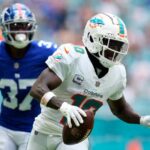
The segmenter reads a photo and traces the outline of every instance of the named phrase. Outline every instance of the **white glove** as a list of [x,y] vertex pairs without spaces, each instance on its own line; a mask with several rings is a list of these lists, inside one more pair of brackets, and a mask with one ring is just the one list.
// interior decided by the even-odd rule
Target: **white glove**
[[146,116],[141,116],[140,120],[140,124],[142,124],[142,125],[150,127],[150,116],[148,115]]
[[85,112],[80,108],[76,106],[71,105],[65,102],[61,105],[60,110],[60,112],[67,118],[67,122],[70,129],[72,126],[71,120],[72,118],[76,126],[80,126],[80,124],[82,124],[84,122],[82,116],[86,117],[87,116]]

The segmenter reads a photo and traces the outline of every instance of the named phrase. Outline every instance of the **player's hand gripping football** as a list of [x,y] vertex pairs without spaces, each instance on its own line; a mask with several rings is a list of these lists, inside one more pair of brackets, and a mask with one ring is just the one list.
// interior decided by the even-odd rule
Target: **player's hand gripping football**
[[142,124],[142,125],[150,127],[150,116],[148,115],[146,116],[142,116],[140,119],[140,124]]
[[80,124],[82,124],[84,122],[82,116],[85,117],[86,117],[86,113],[80,108],[76,106],[71,105],[65,102],[61,105],[60,110],[60,112],[67,118],[67,122],[70,129],[72,126],[71,119],[73,120],[76,126],[80,126]]

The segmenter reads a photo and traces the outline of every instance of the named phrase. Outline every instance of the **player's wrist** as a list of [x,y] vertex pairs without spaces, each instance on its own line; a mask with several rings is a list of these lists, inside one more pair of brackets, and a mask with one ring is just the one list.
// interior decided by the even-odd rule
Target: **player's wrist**
[[141,116],[140,119],[139,123],[140,121],[140,124],[142,124],[144,123],[144,116]]
[[64,113],[68,108],[68,107],[71,105],[66,102],[63,102],[60,107],[60,109],[59,107],[60,112]]
[[146,120],[145,116],[141,116],[140,119],[140,124],[145,125],[146,124]]
[[150,126],[150,116],[148,115],[146,116],[141,116],[140,119],[140,124],[147,126]]
[[48,92],[47,92],[42,96],[41,100],[41,104],[42,104],[46,106],[47,106],[47,105],[52,98],[57,96],[52,92],[50,91]]

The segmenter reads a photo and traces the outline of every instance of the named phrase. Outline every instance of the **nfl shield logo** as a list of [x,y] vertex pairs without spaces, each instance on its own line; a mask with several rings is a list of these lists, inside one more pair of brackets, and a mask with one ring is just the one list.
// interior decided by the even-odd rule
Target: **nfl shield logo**
[[95,86],[98,87],[100,86],[100,82],[98,81],[96,81]]

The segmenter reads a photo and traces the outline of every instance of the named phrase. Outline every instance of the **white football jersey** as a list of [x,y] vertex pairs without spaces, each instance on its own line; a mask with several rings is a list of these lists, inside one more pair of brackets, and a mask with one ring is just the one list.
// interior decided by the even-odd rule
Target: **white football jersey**
[[[71,104],[79,107],[83,109],[92,109],[96,112],[103,104],[107,99],[116,100],[122,97],[124,89],[126,85],[126,74],[125,67],[121,64],[116,65],[110,68],[108,72],[104,77],[100,78],[96,75],[94,68],[92,64],[84,47],[79,46],[70,44],[64,44],[51,56],[47,59],[46,63],[51,70],[53,70],[62,81],[62,84],[53,91],[58,98]],[[57,135],[62,135],[62,125],[65,120],[61,113],[57,110],[42,106],[42,111],[40,115],[36,119],[34,126],[35,130],[48,134],[49,133]]]

